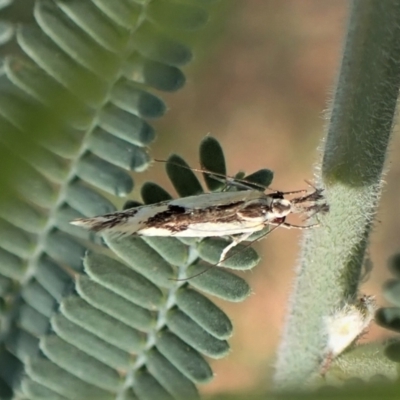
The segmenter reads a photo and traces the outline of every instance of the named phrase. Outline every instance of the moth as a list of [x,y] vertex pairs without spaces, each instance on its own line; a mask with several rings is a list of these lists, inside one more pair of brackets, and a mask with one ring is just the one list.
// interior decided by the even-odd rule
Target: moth
[[[239,181],[238,186],[245,190],[206,193],[162,202],[150,205],[146,205],[104,215],[73,220],[72,224],[98,232],[126,236],[131,235],[169,237],[214,237],[229,236],[233,240],[222,250],[217,266],[225,260],[229,251],[241,242],[247,240],[252,234],[260,231],[268,226],[303,229],[315,227],[316,225],[298,226],[286,222],[286,218],[291,214],[302,213],[300,214],[316,213],[327,208],[326,203],[320,204],[324,199],[321,189],[315,189],[310,193],[304,190],[288,192],[275,191],[268,194],[254,188],[254,184],[248,184],[244,181]],[[297,196],[290,198],[286,197],[301,194]],[[232,180],[229,185],[235,184]]]

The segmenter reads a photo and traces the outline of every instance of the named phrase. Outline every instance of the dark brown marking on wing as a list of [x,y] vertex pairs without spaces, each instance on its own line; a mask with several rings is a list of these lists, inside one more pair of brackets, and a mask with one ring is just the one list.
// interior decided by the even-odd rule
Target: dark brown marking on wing
[[194,209],[171,205],[168,210],[159,213],[150,218],[146,222],[146,226],[151,227],[167,229],[173,232],[179,232],[187,230],[190,225],[198,223],[210,222],[215,221],[228,222],[236,219],[236,213],[239,206],[243,204],[243,202],[236,202],[234,203],[200,209]]
[[261,216],[265,216],[267,213],[271,211],[271,207],[265,204],[260,204],[252,203],[248,205],[239,210],[238,209],[238,214],[244,218],[248,219],[251,218],[257,218]]
[[251,217],[258,217],[265,214],[271,209],[266,205],[251,203],[247,206],[245,201],[239,201],[228,204],[224,204],[200,209],[192,209],[174,205],[170,205],[167,210],[156,214],[144,223],[148,227],[167,229],[173,233],[187,230],[189,226],[194,224],[211,222],[228,223],[240,220],[240,216]]
[[107,220],[102,220],[95,223],[90,227],[90,229],[97,232],[103,230],[112,228],[118,225],[123,224],[130,218],[137,214],[138,210],[137,208],[132,208],[120,212],[105,214],[100,217],[105,219],[110,218]]

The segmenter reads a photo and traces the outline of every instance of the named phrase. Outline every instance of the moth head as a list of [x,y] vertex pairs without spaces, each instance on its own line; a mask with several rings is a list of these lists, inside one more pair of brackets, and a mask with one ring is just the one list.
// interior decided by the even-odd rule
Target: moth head
[[274,213],[277,218],[286,216],[290,213],[292,209],[292,205],[290,201],[285,199],[273,199],[271,205],[271,209],[272,213]]

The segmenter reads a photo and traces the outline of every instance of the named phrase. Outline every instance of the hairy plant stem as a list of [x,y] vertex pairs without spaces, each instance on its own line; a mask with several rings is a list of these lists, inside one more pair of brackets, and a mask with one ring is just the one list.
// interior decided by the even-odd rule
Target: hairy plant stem
[[276,365],[275,384],[277,388],[286,389],[305,386],[314,374],[318,374],[327,351],[324,318],[356,297],[368,238],[381,189],[381,180],[393,124],[400,81],[400,0],[381,1],[377,0],[355,0],[352,4],[343,56],[324,146],[322,164],[318,169],[318,184],[326,188],[325,194],[331,210],[320,218],[321,227],[305,234],[293,292],[291,296],[288,314]]

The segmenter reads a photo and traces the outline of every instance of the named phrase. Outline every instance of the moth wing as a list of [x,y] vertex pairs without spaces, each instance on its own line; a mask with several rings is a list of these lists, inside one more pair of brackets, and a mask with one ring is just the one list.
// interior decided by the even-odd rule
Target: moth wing
[[[158,228],[149,226],[149,222],[153,217],[162,215],[166,211],[171,210],[172,207],[181,207],[184,214],[189,214],[193,210],[202,210],[220,206],[234,204],[240,202],[246,202],[268,197],[266,195],[255,190],[250,190],[246,191],[207,193],[163,202],[152,205],[147,205],[105,215],[90,218],[76,219],[70,223],[98,232],[106,232],[118,234],[122,236],[136,234],[154,236],[171,236],[171,228],[162,226],[161,221],[158,221]],[[201,225],[198,226],[198,235],[193,233],[191,236],[213,236],[205,233],[210,231],[209,222],[214,226],[214,234],[217,221],[200,221],[206,224],[200,228]],[[240,227],[232,227],[234,231],[240,231]],[[225,229],[221,226],[216,231]],[[180,234],[174,233],[178,236],[183,236],[184,233]],[[186,236],[190,233],[186,231]],[[205,214],[205,218],[209,214]]]
[[267,196],[259,191],[255,190],[245,190],[247,191],[227,192],[222,192],[206,193],[195,196],[186,197],[173,200],[169,202],[169,204],[183,207],[187,209],[203,209],[222,205],[226,205],[242,201],[248,201],[263,198]]
[[71,224],[98,232],[106,231],[112,233],[117,233],[123,235],[131,235],[137,233],[144,228],[147,221],[156,215],[168,209],[168,201],[154,205],[147,205],[113,213],[87,218],[76,219],[71,222]]

